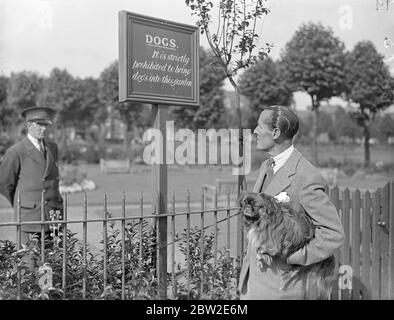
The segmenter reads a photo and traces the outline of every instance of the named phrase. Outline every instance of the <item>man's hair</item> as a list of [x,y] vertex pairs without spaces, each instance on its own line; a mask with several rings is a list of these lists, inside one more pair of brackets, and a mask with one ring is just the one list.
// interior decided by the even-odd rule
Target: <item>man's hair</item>
[[263,109],[268,110],[274,111],[272,113],[271,122],[272,128],[279,128],[282,136],[287,139],[291,139],[297,134],[299,127],[299,120],[296,114],[289,107],[278,105],[274,105]]

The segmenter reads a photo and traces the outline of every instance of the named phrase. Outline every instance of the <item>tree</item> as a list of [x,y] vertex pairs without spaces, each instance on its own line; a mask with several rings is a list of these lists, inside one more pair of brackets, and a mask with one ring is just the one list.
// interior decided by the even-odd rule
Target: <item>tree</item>
[[[6,102],[7,106],[7,113],[14,125],[12,130],[15,130],[17,124],[21,122],[21,118],[19,115],[22,110],[28,107],[36,105],[38,96],[42,88],[43,78],[36,73],[32,72],[24,71],[16,73],[12,72],[9,79],[7,89],[7,98]],[[13,135],[16,133],[14,131]]]
[[133,133],[132,130],[133,126],[139,126],[139,121],[143,107],[145,106],[139,103],[132,103],[126,102],[120,103],[118,98],[119,94],[118,84],[119,70],[119,65],[117,60],[108,66],[100,75],[99,80],[99,97],[103,104],[110,109],[110,112],[115,111],[119,112],[120,116],[123,121],[125,126],[124,139],[124,150],[125,156],[130,156],[130,146]]
[[385,114],[384,116],[379,119],[380,120],[377,125],[378,133],[379,138],[385,143],[387,143],[390,137],[394,137],[394,120],[389,114]]
[[353,143],[362,135],[360,128],[352,119],[347,111],[344,108],[340,107],[336,109],[334,116],[335,129],[337,140],[341,141],[345,141],[350,139]]
[[265,107],[276,104],[281,105],[290,106],[292,99],[292,92],[290,88],[283,77],[283,73],[279,64],[270,58],[259,61],[259,62],[245,71],[240,77],[239,84],[241,93],[249,99],[250,103],[250,107],[252,114],[249,125],[256,125],[258,116]]
[[379,112],[390,106],[394,101],[394,80],[391,76],[387,66],[384,63],[382,55],[378,53],[373,43],[369,41],[361,41],[355,45],[354,49],[347,55],[345,68],[346,78],[346,96],[349,101],[357,104],[358,106],[356,111],[351,112],[351,116],[362,129],[364,138],[364,166],[367,167],[370,163],[370,132],[371,126],[378,112]]
[[311,137],[310,132],[310,121],[309,117],[300,117],[299,115],[299,129],[294,139],[298,143],[304,144],[306,145],[310,145],[310,141]]
[[[328,137],[331,141],[336,139],[336,130],[333,124],[333,116],[329,113],[325,111],[320,111],[317,116],[317,128],[316,132],[317,136],[324,134],[328,134]],[[308,114],[304,119],[300,119],[300,125],[298,138],[301,139],[302,137],[302,142],[307,143],[311,143],[310,134],[310,125],[312,122],[313,118],[312,114]]]
[[[197,15],[199,19],[197,23],[200,29],[201,33],[206,35],[206,38],[213,53],[216,57],[221,67],[234,89],[235,99],[235,105],[239,122],[240,136],[239,153],[242,158],[243,154],[242,130],[242,121],[240,103],[240,94],[238,84],[234,78],[238,71],[248,67],[257,62],[258,57],[263,58],[267,56],[270,48],[268,45],[264,48],[259,49],[256,55],[256,46],[259,36],[256,32],[257,24],[260,19],[270,11],[263,6],[263,0],[243,0],[239,1],[229,0],[219,0],[216,15],[216,26],[212,28],[211,12],[214,6],[212,2],[208,0],[185,0],[186,5],[190,8],[193,14]],[[244,175],[238,175],[238,195],[242,189],[244,179]]]
[[78,102],[80,106],[79,117],[74,123],[77,127],[87,129],[89,128],[91,124],[98,124],[103,123],[106,119],[108,115],[107,111],[103,103],[99,98],[99,83],[97,79],[89,77],[82,79],[76,79]]
[[[322,133],[327,133],[331,139],[332,137],[333,139],[333,134],[331,130],[331,129],[333,126],[333,122],[332,115],[329,113],[324,111],[318,113],[317,122],[317,135],[324,134]],[[311,121],[308,122],[311,123]]]
[[60,138],[60,145],[62,149],[66,150],[68,145],[68,136],[67,129],[71,127],[82,118],[80,116],[81,108],[80,110],[79,84],[75,78],[65,69],[54,68],[50,73],[49,77],[44,80],[42,90],[38,97],[38,103],[42,106],[51,107],[57,111],[56,115],[59,128]]
[[331,114],[327,112],[320,112],[318,113],[317,124],[317,133],[318,135],[322,134],[327,133],[328,137],[330,141],[335,141],[337,137],[332,114]]
[[318,111],[321,101],[341,94],[343,90],[344,72],[344,64],[345,58],[343,42],[334,36],[333,32],[330,28],[326,28],[320,24],[309,23],[301,26],[286,45],[281,57],[284,76],[292,86],[294,91],[300,90],[306,92],[311,98],[313,120],[311,130],[313,161],[318,165],[317,144],[317,117]]
[[13,109],[8,106],[7,102],[7,89],[9,80],[8,78],[4,76],[0,76],[0,135],[6,130],[12,126],[12,122]]
[[182,127],[203,128],[207,128],[216,127],[223,112],[224,112],[223,95],[222,87],[225,76],[224,71],[218,65],[218,61],[209,51],[205,51],[203,47],[200,47],[199,52],[199,77],[200,105],[198,109],[181,107],[173,107],[171,113],[175,116],[177,124]]

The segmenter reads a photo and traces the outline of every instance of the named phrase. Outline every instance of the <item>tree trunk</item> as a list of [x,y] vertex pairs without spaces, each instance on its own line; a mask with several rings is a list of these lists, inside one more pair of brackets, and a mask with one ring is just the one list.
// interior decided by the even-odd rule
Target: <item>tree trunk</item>
[[312,147],[312,159],[313,163],[317,166],[319,165],[318,153],[317,148],[317,125],[318,109],[318,105],[313,95],[311,95],[312,103],[312,121],[310,135],[311,135]]
[[131,140],[130,137],[131,137],[129,125],[127,120],[125,121],[124,122],[124,137],[123,144],[124,156],[125,158],[129,158],[130,156],[130,144]]
[[[238,85],[236,83],[232,77],[228,77],[230,82],[234,88],[235,98],[235,103],[236,113],[238,118],[239,138],[239,153],[241,159],[243,156],[243,138],[242,121],[242,117],[240,103],[240,94]],[[244,182],[245,176],[243,175],[238,175],[238,181],[237,196],[239,197],[241,192],[243,191]],[[242,167],[242,163],[240,163],[239,166]]]
[[364,136],[364,167],[367,168],[370,164],[370,146],[369,142],[370,138],[370,132],[368,124],[363,126]]
[[[242,122],[240,100],[240,96],[239,87],[231,76],[227,76],[230,82],[234,88],[235,96],[235,103],[236,113],[238,118],[239,136],[239,153],[240,157],[243,157],[243,137]],[[242,262],[242,255],[241,253],[243,249],[244,245],[244,235],[242,226],[241,215],[238,215],[237,220],[237,224],[236,231],[237,229],[236,238],[241,240],[237,242],[237,255]],[[238,174],[237,195],[238,200],[240,195],[246,186],[245,176]],[[242,164],[241,160],[239,166],[241,171]],[[242,160],[245,161],[245,159]]]
[[100,158],[106,159],[106,153],[105,138],[106,132],[107,132],[105,124],[103,124],[103,123],[99,125],[99,135],[98,139],[99,151]]

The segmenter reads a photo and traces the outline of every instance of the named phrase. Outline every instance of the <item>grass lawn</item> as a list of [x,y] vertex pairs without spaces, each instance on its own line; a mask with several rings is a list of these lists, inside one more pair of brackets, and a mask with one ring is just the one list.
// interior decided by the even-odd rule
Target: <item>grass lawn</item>
[[[107,174],[100,172],[99,165],[91,164],[83,164],[79,166],[79,170],[86,173],[89,180],[93,180],[97,186],[96,190],[87,192],[88,205],[99,205],[103,203],[104,193],[107,193],[108,204],[119,204],[124,190],[127,204],[138,204],[142,193],[144,198],[144,203],[152,203],[152,189],[151,167],[146,165],[133,165],[131,172],[127,174]],[[184,202],[186,198],[186,190],[190,190],[192,202],[199,202],[201,198],[201,188],[203,184],[214,184],[216,178],[228,178],[232,177],[231,167],[209,165],[209,166],[196,165],[192,166],[168,165],[168,197],[175,190],[176,202]],[[319,146],[319,160],[322,164],[331,158],[337,161],[359,163],[361,170],[363,161],[363,149],[359,147],[346,148],[338,146]],[[388,181],[394,179],[394,173],[390,174],[378,174],[370,175],[356,174],[351,177],[343,176],[338,177],[338,186],[345,187],[367,189],[375,189],[382,186]],[[382,161],[386,163],[394,163],[394,147],[372,146],[371,151],[372,162]],[[68,202],[71,206],[83,204],[83,193],[68,194]],[[263,154],[252,149],[253,162],[255,167],[264,158]],[[311,153],[309,148],[301,146],[299,148],[306,158],[311,159]],[[5,198],[0,196],[0,208],[6,208],[10,207]],[[259,171],[255,168],[246,178],[255,179]]]
[[[108,209],[114,217],[120,216],[120,207],[122,192],[125,191],[127,207],[126,216],[136,216],[140,214],[140,209],[138,205],[142,190],[144,198],[144,215],[150,214],[152,206],[151,179],[151,167],[144,165],[134,165],[129,174],[107,174],[100,172],[99,165],[80,165],[79,170],[86,173],[88,179],[93,180],[97,186],[96,190],[87,192],[88,202],[88,219],[102,218],[104,193],[107,193]],[[207,166],[183,166],[171,165],[168,169],[168,190],[170,199],[172,191],[175,191],[177,207],[175,212],[185,211],[186,189],[190,190],[192,205],[191,209],[196,211],[200,210],[201,188],[203,184],[214,184],[216,178],[228,178],[232,176],[231,167]],[[338,186],[345,187],[375,190],[394,178],[394,174],[381,174],[367,175],[360,173],[351,177],[343,176],[338,177]],[[321,163],[331,157],[338,161],[352,161],[360,164],[360,170],[362,165],[363,150],[361,148],[355,149],[333,149],[322,147],[319,153]],[[83,193],[68,195],[69,212],[68,220],[80,220],[83,215]],[[102,222],[89,223],[88,230],[88,241],[94,250],[101,248],[100,241],[102,237]],[[394,162],[394,150],[391,146],[391,149],[375,148],[371,150],[372,161]],[[5,198],[0,196],[0,222],[8,222],[13,220],[13,212]],[[15,227],[1,227],[0,232],[0,239],[11,239],[15,237]],[[231,251],[235,252],[236,219],[232,219],[229,232],[231,236]],[[226,244],[227,234],[227,224],[220,224],[219,241],[220,246]],[[177,216],[175,224],[176,232],[181,232],[185,226],[186,222],[184,216]],[[69,228],[81,235],[82,227],[79,222],[78,224],[69,225]],[[192,216],[191,225],[200,225],[200,214]],[[205,226],[213,224],[213,217],[211,212],[205,219]],[[246,178],[255,179],[258,173],[255,168]],[[299,147],[305,156],[310,159],[310,153],[305,148]],[[223,214],[219,214],[219,219],[224,218]],[[171,233],[169,232],[169,242],[171,242]],[[172,230],[170,224],[168,230]]]
[[[97,186],[96,190],[87,192],[88,204],[102,204],[104,200],[104,193],[107,193],[108,204],[119,204],[121,199],[122,193],[124,190],[127,203],[138,203],[142,192],[145,204],[152,202],[152,190],[151,192],[152,180],[151,167],[146,165],[137,165],[133,166],[129,174],[108,174],[100,172],[99,165],[87,164],[79,165],[79,170],[87,174],[87,179],[94,181]],[[185,202],[187,189],[190,190],[192,201],[200,201],[202,187],[203,183],[214,184],[216,178],[228,178],[232,176],[231,172],[231,168],[216,168],[212,166],[203,167],[199,166],[190,167],[186,166],[177,166],[173,165],[168,167],[168,192],[170,198],[172,191],[175,191],[177,201]],[[79,205],[83,204],[83,193],[68,194],[68,205]],[[0,209],[10,206],[4,197],[0,197]]]
[[[363,146],[355,145],[348,145],[344,146],[340,145],[318,145],[318,155],[320,163],[325,163],[332,159],[342,163],[354,163],[362,165],[364,161],[364,150]],[[394,145],[372,145],[370,150],[371,158],[372,163],[382,162],[387,163],[394,163]],[[297,146],[297,147],[309,161],[312,157],[312,149],[308,146]]]

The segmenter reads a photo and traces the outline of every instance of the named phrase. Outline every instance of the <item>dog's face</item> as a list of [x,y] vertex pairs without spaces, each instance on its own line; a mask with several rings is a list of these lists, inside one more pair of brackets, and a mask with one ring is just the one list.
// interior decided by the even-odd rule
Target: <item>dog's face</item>
[[239,206],[245,220],[248,224],[252,224],[260,220],[260,218],[268,218],[272,216],[274,212],[273,207],[272,201],[272,197],[269,196],[262,193],[243,192],[239,199]]

